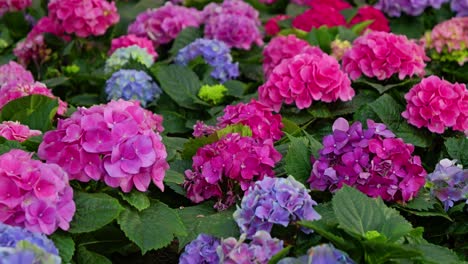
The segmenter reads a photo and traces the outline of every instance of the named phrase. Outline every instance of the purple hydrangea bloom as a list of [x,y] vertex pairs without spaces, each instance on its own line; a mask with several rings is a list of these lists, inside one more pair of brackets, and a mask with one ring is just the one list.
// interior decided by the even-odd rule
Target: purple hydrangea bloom
[[438,9],[440,8],[442,4],[447,2],[450,0],[381,0],[374,6],[379,9],[388,15],[392,17],[400,17],[402,12],[412,16],[417,16],[423,13],[426,8],[431,7]]
[[31,232],[25,229],[19,228],[21,227],[11,226],[7,225],[0,222],[0,247],[15,247],[18,242],[25,240],[41,248],[47,252],[51,254],[58,255],[58,251],[53,242],[44,235],[40,233]]
[[185,246],[185,250],[180,257],[179,264],[204,264],[219,263],[219,258],[216,250],[220,243],[220,239],[214,237],[209,235],[204,234],[200,234],[197,238],[187,245]]
[[455,202],[460,201],[465,199],[468,204],[468,169],[463,170],[461,166],[456,166],[456,160],[452,161],[448,159],[442,159],[436,166],[435,170],[430,174],[428,174],[427,178],[431,184],[431,193],[439,199],[444,205],[445,210],[447,210],[454,205]]
[[230,48],[223,42],[218,40],[202,39],[198,39],[193,42],[179,51],[175,59],[175,63],[181,65],[186,65],[195,58],[201,56],[207,64],[213,67],[213,70],[210,75],[221,82],[224,82],[230,79],[233,79],[239,76],[239,70],[238,63],[233,63],[230,53]]
[[468,16],[468,0],[452,0],[451,5],[451,7],[452,11],[456,12],[458,17],[463,17]]
[[355,262],[351,259],[349,257],[346,253],[340,250],[336,249],[330,244],[324,244],[309,248],[308,255],[297,258],[285,258],[278,262],[278,264],[322,264],[326,263],[326,264],[330,263],[337,264],[355,264]]
[[[292,222],[302,220],[319,220],[321,217],[312,207],[318,204],[312,199],[304,185],[298,182],[291,176],[287,178],[265,178],[261,181],[257,181],[254,186],[250,187],[247,193],[243,198],[241,203],[241,207],[238,207],[233,216],[241,230],[241,232],[246,234],[249,238],[254,235],[257,231],[262,230],[270,232],[274,224],[278,224],[286,227]],[[313,232],[308,229],[302,229],[306,233]]]
[[152,79],[148,74],[143,71],[128,69],[122,69],[112,74],[111,78],[107,80],[105,90],[108,96],[108,100],[116,100],[121,98],[126,100],[130,100],[132,99],[140,101],[141,105],[145,106],[147,102],[150,102],[158,98],[162,91],[156,83]]

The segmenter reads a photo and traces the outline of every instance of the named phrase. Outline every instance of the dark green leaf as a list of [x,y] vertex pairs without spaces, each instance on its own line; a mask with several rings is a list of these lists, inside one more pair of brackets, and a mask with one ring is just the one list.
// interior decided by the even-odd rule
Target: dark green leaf
[[422,263],[434,264],[438,264],[442,263],[447,264],[453,264],[462,263],[461,261],[455,253],[449,249],[445,247],[438,246],[433,244],[422,244],[418,245],[414,245],[414,248],[421,251],[423,255],[420,260],[425,261]]
[[291,142],[287,153],[285,159],[285,169],[288,174],[293,176],[297,180],[302,183],[305,184],[310,176],[311,168],[310,156],[311,156],[309,145],[309,143],[306,137],[294,138],[296,137],[289,137]]
[[166,173],[164,180],[165,183],[172,182],[170,183],[181,184],[184,182],[185,178],[183,174],[173,170],[169,169]]
[[119,192],[120,196],[127,202],[132,206],[136,208],[139,212],[140,211],[147,209],[150,205],[150,201],[146,193],[143,193],[136,190],[134,190],[129,193],[125,193]]
[[291,249],[291,246],[284,247],[281,251],[276,254],[269,260],[268,264],[275,264],[277,263],[288,255]]
[[294,17],[301,14],[310,8],[310,7],[302,5],[294,4],[295,3],[291,3],[287,5],[286,11],[286,15],[291,16],[289,17]]
[[228,89],[227,94],[227,95],[232,96],[237,98],[241,98],[244,93],[244,92],[246,89],[246,85],[243,83],[239,81],[234,80],[230,80],[222,84]]
[[69,99],[68,102],[77,106],[92,106],[100,103],[100,98],[98,94],[80,94],[75,96],[74,96]]
[[69,81],[69,78],[62,76],[63,77],[58,77],[45,80],[41,81],[49,88],[52,88],[65,84]]
[[77,263],[80,264],[85,264],[89,263],[98,264],[112,264],[112,263],[109,259],[104,256],[86,249],[85,246],[79,246],[77,252]]
[[2,137],[0,137],[0,154],[3,154],[8,152],[13,149],[21,149],[25,150],[25,149],[19,142],[15,141],[11,141],[6,139]]
[[458,160],[465,168],[468,167],[468,139],[465,137],[460,137],[458,138],[450,138],[445,141],[445,145],[447,149],[447,151],[451,158],[454,159]]
[[62,263],[70,263],[75,251],[75,244],[71,236],[63,232],[55,232],[54,234],[50,236],[50,237],[59,251],[59,255],[62,260]]

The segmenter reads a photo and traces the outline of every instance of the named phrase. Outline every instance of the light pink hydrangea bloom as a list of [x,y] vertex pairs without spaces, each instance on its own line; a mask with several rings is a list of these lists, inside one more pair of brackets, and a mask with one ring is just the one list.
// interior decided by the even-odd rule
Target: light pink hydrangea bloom
[[5,13],[10,12],[19,11],[25,9],[30,6],[31,6],[32,2],[32,0],[4,0],[0,1],[0,17],[4,15]]
[[154,48],[153,44],[150,40],[145,37],[137,37],[137,36],[133,34],[128,34],[130,35],[125,35],[118,38],[113,39],[111,43],[111,48],[109,52],[109,56],[110,55],[117,49],[131,46],[135,45],[139,47],[144,48],[148,53],[148,54],[152,55],[154,61],[158,58],[158,55]]
[[31,73],[31,72],[27,70],[22,66],[14,61],[11,61],[7,64],[3,64],[5,65],[0,66],[0,87],[8,83],[18,83],[29,84],[34,83],[34,78]]
[[200,12],[194,8],[190,8],[174,5],[170,2],[168,2],[163,6],[152,10],[148,10],[138,15],[135,21],[128,28],[128,34],[134,34],[139,37],[146,37],[152,40],[155,47],[158,47],[159,45],[168,43],[177,37],[180,31],[187,27],[198,27],[202,21]]
[[447,81],[443,80],[436,76],[431,76],[424,79],[418,84],[413,87],[405,96],[407,103],[406,109],[401,115],[407,119],[409,123],[419,128],[426,127],[432,132],[442,134],[446,129],[450,127],[454,130],[461,131],[468,135],[468,91],[465,85],[457,83],[453,84]]
[[294,104],[300,109],[304,109],[310,107],[313,101],[333,102],[339,99],[343,101],[347,101],[351,100],[355,93],[351,86],[351,82],[346,74],[341,71],[338,61],[334,58],[322,52],[318,53],[315,49],[310,52],[304,52],[289,59],[284,60],[273,70],[266,83],[259,87],[259,100],[272,108],[278,113],[283,103]]
[[358,79],[363,74],[368,77],[375,77],[380,80],[389,79],[392,75],[397,74],[399,79],[402,80],[406,77],[410,77],[414,75],[423,76],[425,73],[425,61],[429,60],[423,48],[412,41],[408,40],[406,36],[383,32],[373,31],[356,39],[353,43],[352,48],[344,54],[342,61],[344,71],[349,74],[352,80]]
[[31,130],[28,126],[20,124],[19,122],[7,121],[3,121],[0,125],[0,136],[5,138],[8,140],[13,140],[21,142],[23,142],[29,138],[34,136],[38,136],[42,134],[42,132],[38,130]]
[[114,1],[110,3],[105,0],[51,0],[48,5],[49,17],[57,24],[61,26],[66,33],[71,34],[75,34],[79,37],[99,36],[104,35],[107,29],[118,22],[120,18]]
[[50,163],[56,163],[70,174],[70,178],[86,182],[90,180],[102,180],[111,187],[119,187],[125,192],[130,192],[134,187],[140,191],[146,191],[151,181],[160,189],[164,191],[163,179],[169,166],[166,161],[167,153],[159,133],[163,131],[162,122],[162,117],[142,108],[137,101],[131,101],[117,100],[104,105],[97,105],[90,108],[80,108],[67,119],[59,120],[57,129],[46,133],[43,142],[39,145],[38,156]]
[[431,33],[431,43],[428,43],[430,48],[434,48],[439,54],[445,47],[449,53],[453,50],[460,50],[468,48],[468,17],[457,17],[443,22],[439,24],[434,27]]
[[70,221],[71,221],[75,212],[75,204],[73,200],[73,190],[70,186],[68,176],[66,172],[58,166],[54,164],[45,164],[37,160],[31,159],[32,154],[21,150],[14,149],[7,153],[0,155],[0,195],[0,222],[16,226],[25,227],[30,231],[43,233],[50,235],[59,227],[64,230],[68,230]]

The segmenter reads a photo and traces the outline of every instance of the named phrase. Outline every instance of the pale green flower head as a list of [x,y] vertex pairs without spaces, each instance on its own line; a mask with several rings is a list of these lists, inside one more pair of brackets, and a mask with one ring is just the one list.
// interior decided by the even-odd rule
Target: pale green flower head
[[216,105],[223,101],[225,95],[227,91],[226,87],[220,84],[216,84],[218,85],[205,85],[201,87],[198,94],[199,98],[206,102]]
[[106,60],[105,69],[104,69],[106,73],[111,73],[120,69],[127,63],[132,60],[144,65],[149,68],[154,62],[154,57],[150,54],[143,48],[134,45],[132,46],[120,48],[114,51],[110,57]]

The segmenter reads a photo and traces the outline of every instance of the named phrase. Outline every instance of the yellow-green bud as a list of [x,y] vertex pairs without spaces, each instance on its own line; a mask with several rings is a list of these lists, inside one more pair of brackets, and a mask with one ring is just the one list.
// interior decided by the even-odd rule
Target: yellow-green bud
[[201,87],[198,94],[199,98],[200,98],[204,101],[215,105],[220,103],[223,101],[226,91],[227,93],[227,88],[224,86],[220,84],[216,85],[209,86],[211,85],[205,85]]

